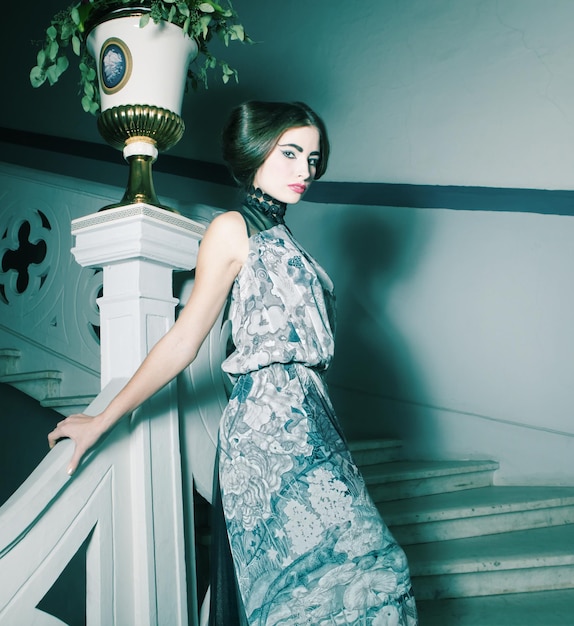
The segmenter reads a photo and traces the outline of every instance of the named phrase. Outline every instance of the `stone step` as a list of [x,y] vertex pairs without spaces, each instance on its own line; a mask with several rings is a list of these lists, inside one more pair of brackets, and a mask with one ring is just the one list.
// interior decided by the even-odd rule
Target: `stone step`
[[35,399],[41,401],[50,398],[58,397],[60,384],[62,379],[62,375],[60,371],[45,370],[43,371],[31,372],[10,374],[0,377],[0,382],[6,383],[11,385]]
[[371,440],[360,440],[347,442],[356,464],[360,467],[399,460],[401,457],[402,441],[393,439],[375,439]]
[[493,461],[397,461],[399,462],[382,463],[360,467],[371,497],[377,503],[400,499],[417,497],[426,495],[484,487],[492,484],[493,473],[498,467],[498,463]]
[[96,395],[81,395],[77,396],[61,397],[44,399],[39,403],[45,407],[50,408],[60,413],[65,416],[83,412],[90,403],[95,399]]
[[533,528],[546,527],[574,523],[574,487],[506,487],[490,486],[482,488],[424,496],[410,499],[379,503],[379,510],[399,543],[405,545],[500,533]]
[[574,524],[461,539],[405,546],[405,551],[408,557],[415,595],[420,600],[522,593],[574,588]]
[[572,626],[574,622],[574,589],[518,594],[510,594],[482,597],[461,598],[432,601],[418,601],[417,605],[421,626]]
[[20,350],[11,348],[4,348],[0,350],[0,378],[9,375],[15,374],[17,371],[17,363],[21,356]]

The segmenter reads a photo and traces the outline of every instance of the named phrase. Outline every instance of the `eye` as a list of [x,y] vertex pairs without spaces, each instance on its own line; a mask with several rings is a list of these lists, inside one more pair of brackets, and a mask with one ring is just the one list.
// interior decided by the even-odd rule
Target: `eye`
[[312,167],[317,167],[320,159],[319,158],[320,157],[315,157],[310,157],[308,160],[309,165]]
[[293,151],[289,150],[283,150],[282,152],[285,157],[291,159],[297,158]]

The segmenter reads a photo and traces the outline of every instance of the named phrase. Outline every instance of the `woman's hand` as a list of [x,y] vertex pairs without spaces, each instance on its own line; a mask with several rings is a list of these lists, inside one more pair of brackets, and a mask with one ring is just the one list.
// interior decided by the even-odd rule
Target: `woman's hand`
[[84,414],[75,414],[70,416],[58,423],[55,429],[48,434],[48,440],[50,448],[53,448],[60,439],[68,438],[73,440],[75,444],[73,456],[67,469],[67,473],[71,475],[75,472],[82,458],[88,450],[94,446],[105,432],[105,428],[102,427],[102,421],[99,416],[91,417]]

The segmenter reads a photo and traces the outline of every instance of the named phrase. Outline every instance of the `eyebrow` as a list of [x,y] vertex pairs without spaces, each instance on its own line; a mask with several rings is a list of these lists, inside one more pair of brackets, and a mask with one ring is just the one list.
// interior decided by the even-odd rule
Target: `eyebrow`
[[[302,153],[304,149],[300,146],[296,144],[278,144],[279,147],[291,147],[295,149],[299,152]],[[314,151],[309,154],[311,155],[320,155],[320,151]]]

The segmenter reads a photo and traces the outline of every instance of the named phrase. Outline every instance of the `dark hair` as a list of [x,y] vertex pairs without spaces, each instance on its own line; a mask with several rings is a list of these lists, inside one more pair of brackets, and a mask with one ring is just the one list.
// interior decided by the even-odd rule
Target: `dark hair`
[[248,101],[235,108],[231,113],[222,133],[222,143],[223,157],[237,183],[246,189],[252,184],[256,173],[272,150],[283,133],[292,128],[308,126],[317,127],[320,139],[320,155],[316,170],[315,179],[319,179],[326,171],[330,148],[326,128],[322,119],[306,104],[299,102],[290,103],[274,102]]

